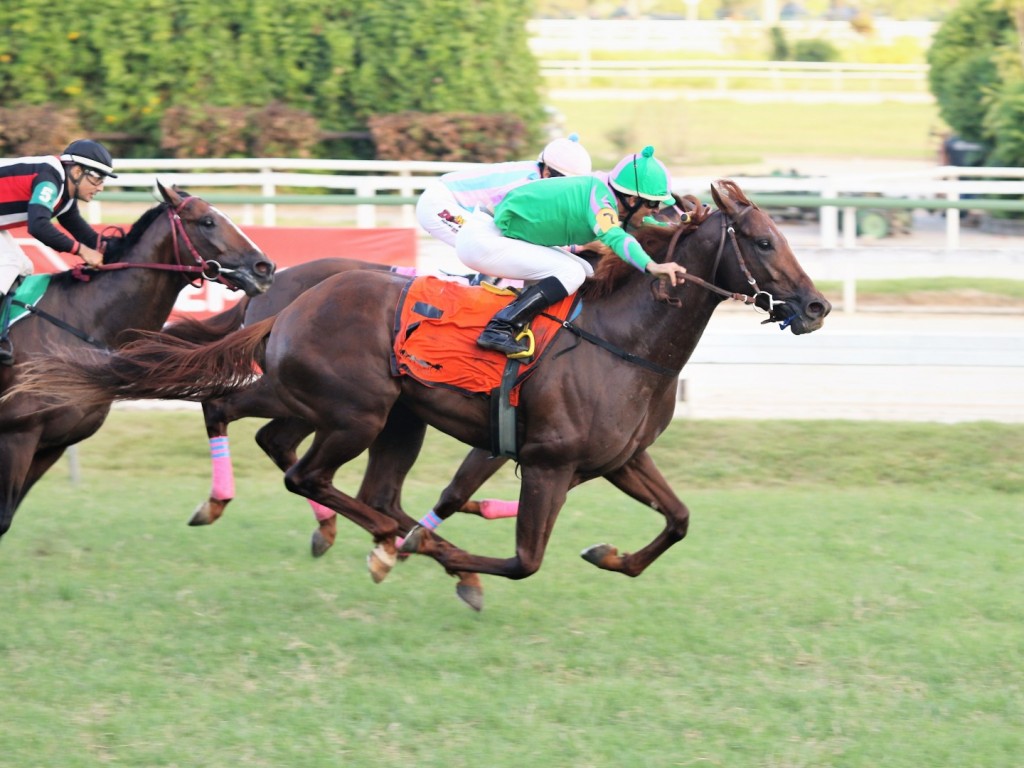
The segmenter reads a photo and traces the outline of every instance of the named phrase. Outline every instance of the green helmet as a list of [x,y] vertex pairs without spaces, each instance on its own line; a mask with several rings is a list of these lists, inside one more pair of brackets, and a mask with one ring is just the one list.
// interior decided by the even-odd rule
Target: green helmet
[[671,195],[671,177],[668,170],[661,161],[654,157],[654,146],[646,146],[641,153],[629,154],[621,160],[609,174],[609,183],[616,190],[624,194],[637,196],[674,205],[675,200]]

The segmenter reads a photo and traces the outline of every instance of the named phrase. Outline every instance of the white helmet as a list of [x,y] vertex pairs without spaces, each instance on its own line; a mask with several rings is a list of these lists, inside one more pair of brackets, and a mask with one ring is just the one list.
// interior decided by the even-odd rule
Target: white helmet
[[574,133],[569,136],[556,139],[547,144],[538,157],[538,162],[565,176],[582,176],[592,174],[592,163],[590,155],[584,147],[580,144],[578,135]]

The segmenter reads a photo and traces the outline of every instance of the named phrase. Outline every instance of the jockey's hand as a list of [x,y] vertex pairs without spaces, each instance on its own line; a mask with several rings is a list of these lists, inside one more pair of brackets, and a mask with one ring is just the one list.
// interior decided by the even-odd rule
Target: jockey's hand
[[97,251],[84,245],[82,245],[79,250],[78,254],[88,266],[97,267],[102,265],[103,261],[103,255]]
[[686,269],[679,265],[673,262],[665,263],[659,263],[652,261],[646,266],[646,271],[662,279],[667,279],[672,286],[676,286],[679,282],[683,282]]

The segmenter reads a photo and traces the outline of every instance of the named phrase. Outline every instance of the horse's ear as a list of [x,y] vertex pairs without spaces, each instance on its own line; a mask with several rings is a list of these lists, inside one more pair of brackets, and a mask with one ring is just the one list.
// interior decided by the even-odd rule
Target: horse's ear
[[160,180],[155,179],[154,197],[165,202],[171,206],[176,208],[181,206],[182,198],[176,187],[172,186],[168,187],[162,184]]
[[720,179],[712,183],[711,188],[712,196],[718,208],[724,213],[729,216],[737,216],[744,204],[734,199],[729,189],[736,187],[733,182],[729,182]]

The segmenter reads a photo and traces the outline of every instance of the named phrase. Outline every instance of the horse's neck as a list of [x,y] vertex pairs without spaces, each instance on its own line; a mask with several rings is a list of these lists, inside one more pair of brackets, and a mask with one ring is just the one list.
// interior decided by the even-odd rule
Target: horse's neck
[[[666,286],[669,295],[680,300],[679,306],[655,299],[652,287],[654,278],[648,274],[635,274],[610,295],[594,303],[594,332],[626,350],[674,371],[680,371],[694,350],[720,301],[718,296],[693,283],[673,289]],[[688,241],[681,246],[688,250],[680,261],[687,270],[710,281],[713,256],[698,253]]]
[[[67,320],[93,336],[109,343],[120,333],[128,329],[159,330],[170,315],[178,295],[186,282],[181,273],[143,267],[128,267],[95,274],[88,282],[72,285],[63,283],[63,295],[57,300],[63,317],[70,311],[76,318]],[[124,263],[172,263],[172,239],[169,227],[153,224],[121,261]]]

